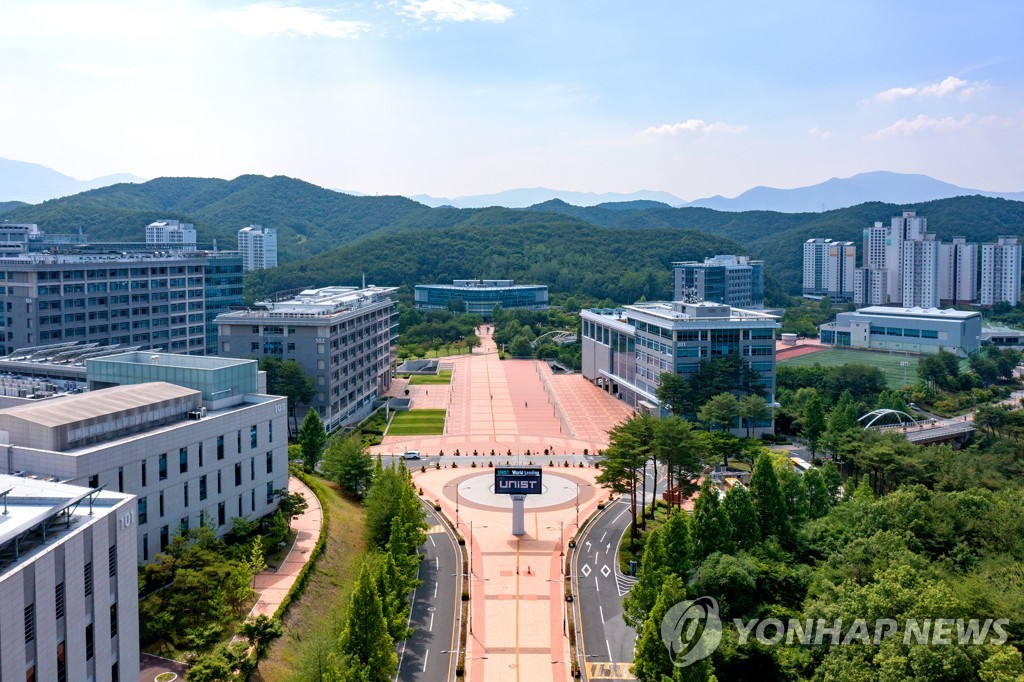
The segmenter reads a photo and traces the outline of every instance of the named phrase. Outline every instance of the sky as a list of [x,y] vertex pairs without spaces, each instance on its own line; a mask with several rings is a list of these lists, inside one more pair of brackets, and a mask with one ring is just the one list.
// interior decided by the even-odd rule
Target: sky
[[1024,4],[1018,0],[887,0],[772,2],[669,0],[394,0],[327,2],[4,0],[0,5],[0,157],[39,163],[80,179],[125,172],[148,178],[164,176],[234,177],[247,173],[294,176],[322,186],[365,193],[456,197],[526,187],[599,192],[667,191],[687,201],[716,194],[732,197],[754,186],[796,187],[873,170],[922,173],[969,188],[997,191],[1024,191]]

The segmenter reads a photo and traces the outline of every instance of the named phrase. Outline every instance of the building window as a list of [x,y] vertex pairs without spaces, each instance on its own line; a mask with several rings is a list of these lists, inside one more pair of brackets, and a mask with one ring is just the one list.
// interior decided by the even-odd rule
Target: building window
[[139,497],[137,503],[137,512],[139,524],[144,524],[148,522],[147,497]]
[[111,637],[117,636],[118,632],[118,615],[117,604],[116,602],[110,605],[110,631]]
[[117,572],[117,556],[116,545],[113,545],[108,548],[108,577],[115,577]]
[[91,623],[86,626],[85,636],[86,652],[86,661],[91,660],[94,656],[94,637],[93,624]]
[[65,601],[66,597],[65,592],[65,583],[61,582],[56,585],[55,590],[55,616],[58,621],[65,616]]
[[218,436],[216,441],[217,457],[218,460],[223,460],[225,452],[224,443],[224,436]]
[[235,487],[240,486],[242,482],[242,472],[241,463],[236,463],[234,466],[234,471]]
[[188,453],[187,448],[180,448],[179,453],[179,473],[185,474],[188,470]]
[[190,517],[185,517],[180,520],[178,530],[178,534],[185,537],[188,533],[190,528]]
[[273,441],[273,421],[271,420],[272,421],[268,421],[268,442],[272,443]]
[[266,473],[271,474],[273,471],[273,452],[269,450],[266,454]]
[[249,439],[250,437],[250,449],[253,449],[257,447],[257,426],[253,424],[250,428]]
[[167,453],[161,453],[158,458],[158,477],[160,481],[167,480]]
[[56,657],[57,667],[57,682],[67,682],[66,649],[66,642],[62,641],[57,644],[57,653]]
[[84,578],[84,596],[90,596],[93,592],[93,566],[91,561],[86,563],[83,570]]
[[218,525],[221,526],[225,525],[226,521],[225,503],[222,501],[218,503]]
[[254,513],[256,509],[255,502],[256,497],[255,494],[255,488],[253,488],[250,492],[250,499],[251,509]]
[[161,490],[159,493],[159,516],[162,518],[164,515],[164,491]]
[[91,475],[88,480],[88,488],[98,488],[99,484],[98,475]]
[[207,475],[202,475],[199,480],[199,500],[202,501],[206,500],[207,496]]
[[183,495],[184,505],[186,509],[189,505],[189,485],[186,481],[183,486]]
[[198,467],[202,468],[204,464],[204,452],[203,443],[201,440],[198,444]]
[[35,640],[35,623],[34,604],[30,604],[24,608],[24,620],[25,642],[27,644]]
[[266,482],[266,502],[268,505],[273,503],[274,495],[273,482]]
[[219,469],[216,476],[217,484],[217,494],[220,495],[222,494],[222,473]]
[[144,487],[147,485],[147,466],[146,461],[141,461],[141,486]]
[[250,459],[250,480],[253,481],[255,480],[255,459],[254,457]]
[[142,539],[143,557],[144,561],[148,561],[149,557],[148,538],[148,533],[143,533]]
[[160,532],[159,545],[160,543],[160,551],[163,551],[167,546],[169,542],[169,529],[167,525],[161,527]]
[[124,492],[124,470],[123,466],[118,468],[118,492]]
[[242,453],[241,452],[242,446],[242,433],[240,429],[236,433],[236,449],[238,454]]

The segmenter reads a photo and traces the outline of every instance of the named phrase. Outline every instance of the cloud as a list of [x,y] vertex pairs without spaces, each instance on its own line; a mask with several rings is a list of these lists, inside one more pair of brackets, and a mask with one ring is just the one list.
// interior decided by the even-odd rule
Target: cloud
[[135,70],[92,64],[69,63],[59,65],[62,69],[73,72],[108,78],[122,78],[134,76]]
[[812,137],[815,137],[823,139],[828,139],[832,137],[832,132],[823,130],[815,127],[807,131],[807,134]]
[[513,10],[499,3],[488,0],[411,0],[402,6],[400,13],[420,21],[432,20],[437,21],[454,21],[458,22],[479,21],[498,23],[503,23],[513,16]]
[[960,119],[948,116],[938,119],[922,114],[911,120],[902,119],[887,127],[866,136],[866,140],[877,140],[897,136],[908,136],[924,132],[930,132],[947,133],[974,129],[989,128],[1005,124],[1003,120],[996,116],[979,117],[971,112]]
[[876,94],[875,101],[888,102],[911,97],[943,97],[953,94],[958,93],[964,96],[969,96],[982,88],[976,85],[972,86],[965,80],[952,76],[950,76],[940,82],[921,87],[895,87]]
[[271,3],[248,5],[239,9],[219,12],[212,16],[211,23],[221,26],[245,35],[262,36],[297,35],[307,37],[355,38],[370,28],[367,23],[355,21],[344,21],[331,18],[331,12],[327,10],[290,6],[283,6]]
[[705,134],[726,133],[733,134],[742,133],[748,131],[748,126],[741,124],[737,125],[720,122],[708,123],[699,119],[690,119],[685,122],[648,127],[638,134],[643,137],[657,137],[674,136],[681,133],[694,133]]

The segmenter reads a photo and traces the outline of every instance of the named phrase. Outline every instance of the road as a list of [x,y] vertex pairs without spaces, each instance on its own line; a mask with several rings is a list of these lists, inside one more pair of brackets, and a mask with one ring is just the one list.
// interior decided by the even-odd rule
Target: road
[[[605,509],[579,539],[570,568],[574,579],[576,599],[575,610],[579,636],[580,656],[583,660],[584,680],[635,680],[629,671],[635,648],[636,632],[624,622],[622,615],[622,600],[636,579],[621,574],[618,569],[617,550],[620,540],[628,530],[631,520],[629,498],[622,497]],[[655,474],[653,468],[648,474],[648,494],[645,503],[650,504]],[[659,478],[659,490],[663,483]]]
[[413,682],[427,680],[440,682],[454,679],[457,642],[456,618],[461,592],[461,556],[456,543],[434,511],[427,506],[427,522],[430,526],[426,541],[420,549],[423,556],[418,575],[422,583],[414,590],[409,623],[415,630],[414,634],[398,646],[399,659],[398,682]]

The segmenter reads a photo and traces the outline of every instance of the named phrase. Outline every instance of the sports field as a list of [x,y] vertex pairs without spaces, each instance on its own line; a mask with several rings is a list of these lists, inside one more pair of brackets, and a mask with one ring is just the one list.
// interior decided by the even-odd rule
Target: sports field
[[386,434],[390,436],[426,435],[443,435],[446,410],[442,409],[421,409],[396,413]]
[[[829,367],[855,363],[879,367],[885,374],[889,388],[899,388],[906,384],[913,384],[917,379],[916,372],[920,357],[914,355],[850,349],[828,349],[787,359],[780,360],[778,364],[786,366],[812,366],[819,363],[822,367]],[[909,364],[905,367],[901,366],[902,361]]]

